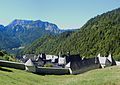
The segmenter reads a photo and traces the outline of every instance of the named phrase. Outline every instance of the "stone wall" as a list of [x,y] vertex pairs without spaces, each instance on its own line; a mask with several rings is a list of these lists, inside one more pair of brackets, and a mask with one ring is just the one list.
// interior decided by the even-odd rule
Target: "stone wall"
[[69,71],[69,69],[63,68],[56,68],[44,67],[38,67],[37,66],[36,73],[41,74],[54,74],[59,75],[66,74],[70,74]]
[[12,62],[8,61],[0,60],[0,66],[13,68],[18,69],[25,70],[25,65],[22,63]]

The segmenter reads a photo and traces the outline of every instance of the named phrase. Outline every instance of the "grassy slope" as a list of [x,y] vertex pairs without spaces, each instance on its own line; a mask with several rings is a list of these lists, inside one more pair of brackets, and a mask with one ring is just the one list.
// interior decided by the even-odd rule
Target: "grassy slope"
[[9,72],[0,70],[0,85],[120,85],[120,67],[109,67],[109,68],[93,70],[82,74],[76,75],[45,75],[41,76],[43,75],[38,75],[27,72],[20,70],[13,69],[7,68],[4,69],[10,70],[13,72]]

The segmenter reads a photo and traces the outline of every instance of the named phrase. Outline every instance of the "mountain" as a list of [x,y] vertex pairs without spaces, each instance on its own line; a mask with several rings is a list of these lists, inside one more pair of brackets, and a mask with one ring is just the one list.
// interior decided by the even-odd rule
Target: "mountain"
[[[21,20],[17,19],[15,20],[6,27],[14,29],[17,27],[15,26],[21,26],[23,28],[29,29],[36,28],[40,28],[45,30],[48,31],[55,33],[60,33],[61,31],[58,27],[58,26],[52,23],[46,22],[44,22],[40,20],[32,21],[34,20]],[[16,30],[17,32],[17,29]]]
[[57,34],[58,34],[62,32],[57,26],[57,25],[47,22],[44,22],[39,20],[35,21],[29,20],[16,20],[18,19],[15,20],[7,26],[6,27],[7,31],[12,35],[14,36],[12,37],[15,37],[21,41],[19,42],[23,44],[22,45],[30,44],[30,43],[44,35],[49,34],[54,34],[52,35]]
[[65,33],[65,36],[61,36],[64,34],[62,34],[56,37],[52,36],[52,37],[50,36],[41,38],[35,42],[31,45],[26,48],[23,53],[41,53],[43,52],[53,54],[58,54],[58,52],[62,51],[62,53],[65,53],[69,51],[73,54],[80,53],[82,57],[83,56],[88,57],[93,57],[100,53],[104,56],[108,55],[110,53],[118,60],[120,60],[120,8],[113,10],[106,13],[104,13],[95,17],[90,19],[83,27],[76,31],[72,33],[68,36],[69,35]]
[[61,33],[65,31],[59,29],[58,26],[52,23],[46,22],[44,22],[40,20],[32,21],[34,20],[21,20],[17,19],[13,21],[8,25],[6,26],[0,25],[0,40],[1,40],[0,44],[0,48],[6,50],[10,51],[15,48],[18,48],[22,46],[25,46],[32,43],[34,41],[43,36],[47,34],[52,35],[60,34]]
[[4,49],[8,48],[8,49],[16,47],[19,47],[20,44],[17,40],[17,39],[9,35],[11,34],[7,33],[5,27],[2,25],[0,25],[0,49]]
[[1,32],[5,30],[3,25],[0,25],[0,30]]

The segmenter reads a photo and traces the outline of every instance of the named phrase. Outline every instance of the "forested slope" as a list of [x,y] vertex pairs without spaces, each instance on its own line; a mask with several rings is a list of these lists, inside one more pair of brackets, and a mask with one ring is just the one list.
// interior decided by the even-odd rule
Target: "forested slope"
[[70,34],[65,32],[58,36],[48,36],[41,38],[28,47],[24,50],[24,53],[31,53],[31,52],[35,53],[39,53],[43,52],[51,54],[58,54],[58,52],[62,51],[62,53],[67,53],[65,52],[69,51],[73,54],[79,53],[83,56],[88,57],[93,57],[100,53],[104,56],[106,56],[110,53],[114,54],[113,55],[116,59],[120,59],[120,8],[113,10],[108,12],[101,15],[99,15],[91,19],[81,28],[75,32],[71,33]]

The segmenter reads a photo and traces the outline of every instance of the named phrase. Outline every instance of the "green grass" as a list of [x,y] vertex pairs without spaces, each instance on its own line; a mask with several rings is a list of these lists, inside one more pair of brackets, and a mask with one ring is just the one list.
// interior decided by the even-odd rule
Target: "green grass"
[[0,85],[120,85],[120,67],[118,66],[113,66],[115,67],[111,67],[103,69],[98,69],[90,71],[87,72],[82,74],[76,75],[39,75],[31,73],[25,71],[19,70],[8,68],[4,68],[0,70]]

